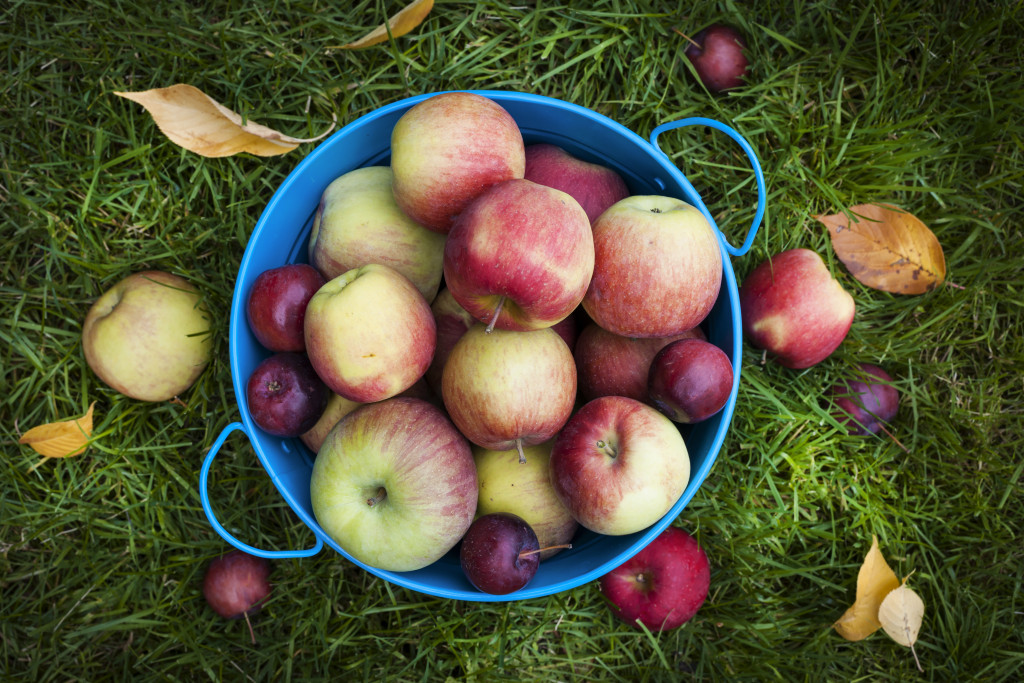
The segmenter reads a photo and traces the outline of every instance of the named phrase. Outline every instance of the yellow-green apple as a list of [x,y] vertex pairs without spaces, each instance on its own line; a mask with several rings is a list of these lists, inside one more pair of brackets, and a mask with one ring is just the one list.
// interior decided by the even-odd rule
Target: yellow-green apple
[[326,281],[319,271],[307,264],[295,263],[271,268],[260,273],[254,281],[247,298],[246,311],[249,327],[259,343],[267,349],[276,352],[305,352],[304,325],[305,309],[309,300]]
[[209,336],[211,317],[197,289],[186,279],[170,273],[150,270],[132,274],[113,285],[92,304],[83,322],[82,343],[86,362],[101,380],[116,391],[135,399],[146,401],[164,401],[179,395],[194,383],[211,358],[212,344]]
[[541,561],[561,551],[560,546],[570,543],[578,527],[569,510],[556,495],[550,481],[549,464],[552,440],[524,448],[526,463],[520,463],[516,450],[499,451],[474,447],[473,451],[477,469],[479,489],[477,514],[482,515],[497,512],[509,512],[523,518],[533,529],[539,540]]
[[397,397],[360,407],[343,418],[326,437],[314,462],[310,482],[311,505],[318,524],[344,551],[363,564],[388,571],[414,571],[435,562],[455,546],[474,520],[478,493],[477,476],[470,445],[437,407],[416,398]]
[[352,401],[367,403],[386,399],[405,391],[421,378],[430,363],[435,347],[435,323],[429,305],[417,288],[404,276],[390,267],[379,264],[369,264],[349,271],[329,281],[311,298],[306,310],[305,331],[307,353],[317,373],[332,391]]
[[435,319],[436,327],[436,346],[434,356],[430,365],[424,376],[429,386],[436,392],[441,392],[441,380],[443,368],[452,349],[465,332],[478,321],[456,301],[447,287],[443,287],[431,304],[431,309]]
[[434,231],[447,234],[454,220],[475,197],[492,185],[505,180],[522,177],[525,169],[525,151],[521,133],[514,119],[505,109],[491,99],[469,92],[451,92],[432,96],[416,104],[403,114],[393,129],[391,137],[391,166],[394,172],[393,191],[399,206],[414,220]]
[[834,352],[846,337],[855,315],[855,303],[853,298],[833,276],[817,252],[802,247],[781,252],[762,262],[746,276],[738,291],[744,334],[754,346],[766,350],[769,356],[787,368],[802,369],[816,365]]
[[614,607],[613,614],[624,622],[638,628],[642,625],[653,632],[675,629],[691,619],[704,603],[710,586],[710,569],[706,554],[693,537],[679,527],[669,526],[634,556],[600,579],[601,591]]
[[651,362],[648,381],[649,402],[675,422],[690,424],[700,422],[714,415],[724,407],[732,390],[734,375],[731,362],[725,352],[712,343],[699,339],[682,339],[670,343],[660,350]]
[[626,397],[604,396],[586,403],[570,418],[555,438],[550,458],[550,477],[556,493],[582,527],[601,534],[624,535],[643,530],[658,521],[675,504],[689,480],[690,462],[685,442],[676,425],[652,406]]
[[628,187],[620,175],[611,168],[579,159],[559,146],[545,143],[526,145],[525,154],[526,163],[524,178],[562,191],[573,197],[584,209],[591,223],[607,208],[630,194]]
[[441,281],[444,237],[418,224],[398,207],[392,191],[393,170],[385,166],[373,166],[353,170],[332,181],[324,191],[315,217],[308,247],[310,263],[329,280],[349,270],[372,263],[390,266],[407,277],[420,291],[428,302],[437,294]]
[[676,340],[690,338],[704,339],[705,335],[699,327],[668,337],[639,338],[622,336],[606,330],[591,321],[582,328],[573,351],[578,375],[578,390],[581,400],[588,401],[601,396],[618,395],[649,403],[647,386],[650,364],[654,357],[663,347]]
[[566,193],[523,179],[517,179],[496,184],[477,197],[456,220],[446,240],[444,255],[444,277],[446,285],[458,303],[478,320],[493,328],[527,330],[549,327],[569,316],[582,301],[594,269],[594,243],[590,224],[582,207]]
[[665,337],[683,332],[699,325],[711,310],[719,294],[723,271],[722,257],[716,230],[698,209],[679,199],[661,196],[644,195],[625,198],[606,210],[594,224],[595,266],[592,280],[583,302],[584,309],[598,325],[617,334],[633,337]]
[[331,392],[328,398],[326,406],[319,419],[314,426],[300,436],[300,440],[315,454],[319,449],[330,430],[345,416],[364,404],[349,400],[335,393]]
[[484,448],[496,450],[517,449],[521,461],[526,461],[522,448],[549,440],[566,422],[574,406],[576,391],[576,372],[571,353],[562,338],[551,328],[529,331],[487,330],[482,323],[477,323],[462,336],[451,352],[442,373],[442,400],[453,422],[470,441]]

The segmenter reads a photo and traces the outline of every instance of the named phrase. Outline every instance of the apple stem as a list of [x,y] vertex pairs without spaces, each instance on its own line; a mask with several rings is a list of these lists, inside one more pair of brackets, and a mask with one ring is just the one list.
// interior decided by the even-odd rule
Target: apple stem
[[521,438],[517,438],[515,441],[516,449],[518,453],[519,459],[519,464],[526,464],[526,458]]
[[379,487],[378,491],[374,497],[367,499],[367,504],[371,507],[381,502],[386,498],[387,494],[385,487]]
[[485,330],[486,334],[492,332],[494,328],[502,310],[505,300],[505,296],[503,295],[499,297],[499,299],[494,314],[492,318],[488,324]]
[[519,559],[535,554],[537,554],[548,550],[561,549],[571,549],[573,544],[561,544],[559,545],[555,545],[528,551],[523,551],[519,553]]

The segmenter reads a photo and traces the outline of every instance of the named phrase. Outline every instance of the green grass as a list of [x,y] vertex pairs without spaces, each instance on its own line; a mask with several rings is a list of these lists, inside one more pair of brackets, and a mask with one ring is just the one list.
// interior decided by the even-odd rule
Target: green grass
[[[439,2],[421,29],[392,43],[353,53],[329,49],[363,35],[402,2],[46,2],[13,0],[0,9],[0,388],[0,443],[0,678],[17,681],[188,680],[672,680],[1020,680],[1024,674],[1024,489],[1022,404],[1024,272],[1021,267],[1024,163],[1021,3],[781,2],[649,3],[626,0],[567,3]],[[226,332],[234,281],[249,234],[274,190],[311,146],[280,157],[205,159],[170,144],[140,107],[111,93],[190,82],[235,111],[289,134],[305,138],[412,94],[460,88],[513,89],[558,97],[605,113],[645,137],[658,123],[699,114],[731,124],[756,148],[768,183],[768,211],[751,253],[732,262],[739,278],[769,254],[800,245],[820,252],[858,303],[854,328],[836,355],[808,371],[786,371],[747,346],[739,401],[728,438],[707,481],[676,523],[697,534],[712,563],[711,596],[694,620],[674,632],[650,634],[616,622],[594,583],[547,598],[505,605],[437,600],[378,581],[329,550],[309,559],[274,561],[272,600],[254,620],[255,646],[244,622],[224,622],[207,609],[199,588],[205,565],[230,547],[211,530],[198,501],[198,467],[217,434],[239,416],[232,389]],[[180,403],[142,404],[113,393],[87,369],[80,343],[81,322],[92,300],[120,278],[145,266],[180,273],[198,284],[220,325],[213,363]],[[816,215],[875,200],[899,204],[929,224],[945,248],[950,283],[920,297],[890,295],[858,285],[835,257]],[[898,575],[907,575],[927,606],[917,651],[925,672],[919,673],[909,652],[879,633],[857,644],[843,641],[829,626],[854,599],[856,573],[874,533]],[[211,477],[223,523],[254,546],[305,548],[313,539],[270,484],[244,437],[234,436],[223,447]],[[740,242],[755,212],[753,175],[738,148],[719,134],[689,129],[664,134],[658,142],[696,186],[732,242]],[[829,416],[825,393],[833,382],[859,360],[882,364],[896,377],[903,401],[890,439],[845,437]],[[753,69],[748,87],[717,98],[694,85],[676,29],[690,34],[717,19],[738,25],[749,38]],[[44,463],[16,439],[33,425],[80,415],[95,399],[97,440],[83,457]]]

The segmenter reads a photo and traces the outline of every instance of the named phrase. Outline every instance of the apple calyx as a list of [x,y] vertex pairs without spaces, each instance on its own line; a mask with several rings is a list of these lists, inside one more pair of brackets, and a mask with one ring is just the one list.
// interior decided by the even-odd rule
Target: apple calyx
[[531,555],[542,553],[548,550],[563,549],[571,549],[573,544],[569,543],[565,544],[554,545],[527,551],[523,551],[519,553],[518,558],[522,559]]
[[382,502],[386,499],[387,495],[386,489],[382,486],[378,488],[375,496],[367,499],[367,505],[372,507]]
[[[493,331],[502,310],[506,297],[502,295],[498,298],[498,302],[492,318],[486,327],[485,332],[489,333]],[[520,451],[521,453],[521,446]]]
[[281,390],[281,385],[279,381],[275,380],[270,380],[272,381],[266,383],[266,390],[273,393]]

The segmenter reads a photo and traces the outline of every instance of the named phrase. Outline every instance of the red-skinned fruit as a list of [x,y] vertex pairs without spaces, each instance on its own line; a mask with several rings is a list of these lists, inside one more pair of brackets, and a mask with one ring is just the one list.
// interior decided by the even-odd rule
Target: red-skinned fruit
[[720,411],[728,401],[734,378],[732,366],[726,353],[713,344],[700,339],[683,339],[668,344],[657,353],[650,366],[648,384],[650,402],[673,421],[688,424],[700,422]]
[[254,281],[247,300],[247,314],[250,328],[259,343],[269,350],[277,352],[288,351],[300,352],[305,350],[304,323],[306,306],[313,295],[326,281],[315,268],[306,264],[289,264],[262,272]]
[[744,77],[748,70],[749,62],[744,52],[746,46],[742,35],[733,27],[720,24],[714,24],[696,34],[685,51],[701,81],[710,92],[717,93],[742,86]]
[[213,611],[225,619],[239,619],[244,617],[249,624],[250,634],[255,644],[255,637],[248,616],[259,611],[271,592],[269,578],[271,567],[268,560],[238,550],[234,550],[211,561],[205,574],[202,588],[204,597]]
[[273,355],[261,362],[253,371],[248,380],[246,390],[247,404],[253,421],[262,429],[272,435],[286,437],[299,436],[314,427],[325,409],[331,392],[314,370],[306,355],[299,353],[286,352]]
[[468,580],[479,590],[494,595],[504,595],[523,588],[533,577],[538,569],[540,548],[536,534],[527,522],[513,513],[497,512],[479,516],[471,525],[462,539],[460,549],[460,564]]
[[710,583],[710,571],[707,557],[694,538],[680,528],[670,526],[633,557],[601,578],[600,585],[603,595],[614,605],[614,615],[629,625],[637,627],[642,624],[652,631],[662,631],[676,628],[693,618],[706,599]]
[[629,195],[629,189],[620,175],[611,168],[579,159],[560,147],[550,144],[532,144],[525,148],[526,167],[524,177],[528,180],[560,190],[572,196],[584,209],[591,223],[608,207]]
[[833,414],[839,422],[847,427],[848,433],[855,435],[864,435],[876,433],[882,429],[883,424],[894,418],[897,413],[899,397],[897,389],[892,385],[893,379],[885,370],[872,364],[860,363],[860,372],[857,376],[849,378],[834,385],[831,390],[833,401],[838,411]]

